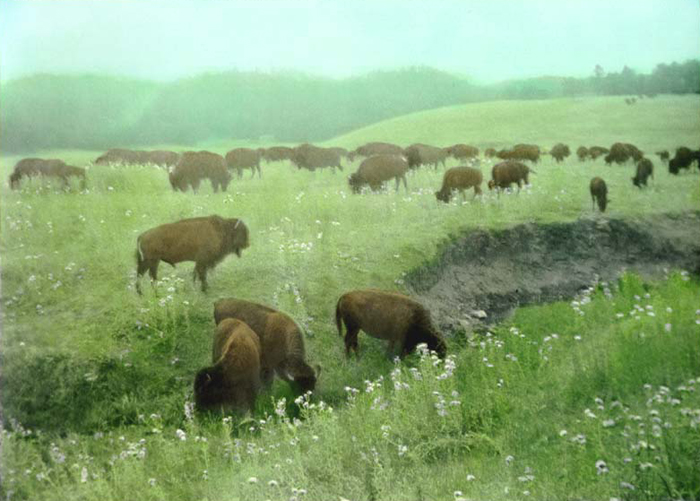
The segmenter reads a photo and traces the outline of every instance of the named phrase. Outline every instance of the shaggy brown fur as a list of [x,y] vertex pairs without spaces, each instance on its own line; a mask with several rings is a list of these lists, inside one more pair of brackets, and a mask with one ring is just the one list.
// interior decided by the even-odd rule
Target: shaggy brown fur
[[177,164],[169,174],[170,183],[174,191],[179,190],[185,192],[191,185],[193,192],[196,193],[200,185],[202,179],[209,179],[212,185],[214,192],[218,192],[219,186],[225,192],[231,179],[231,175],[226,168],[225,162],[222,156],[217,154],[205,151],[193,152],[195,151],[189,151],[182,154]]
[[156,281],[159,262],[163,261],[173,266],[181,261],[195,261],[193,280],[200,279],[203,292],[207,289],[207,270],[212,269],[230,253],[235,253],[240,258],[241,251],[249,246],[249,230],[242,220],[234,218],[225,219],[213,214],[213,216],[184,219],[177,222],[159,226],[142,233],[137,239],[137,249],[136,253],[137,269],[136,290],[141,293],[139,278],[148,270],[152,280]]
[[329,167],[333,168],[333,172],[337,167],[341,172],[343,169],[341,163],[339,154],[331,149],[318,147],[305,143],[295,148],[292,158],[292,162],[300,169],[304,168],[313,171],[317,169]]
[[268,163],[282,161],[287,160],[291,160],[294,151],[293,148],[278,146],[265,149],[262,154],[262,158]]
[[604,159],[605,163],[609,165],[613,163],[622,164],[626,162],[631,158],[637,163],[643,157],[643,153],[634,145],[627,143],[614,143],[611,147],[609,152]]
[[260,389],[261,347],[257,334],[243,322],[233,319],[225,319],[217,325],[213,346],[212,366],[200,370],[196,375],[194,383],[194,395],[196,407],[201,410],[208,410],[220,408],[224,410],[254,410],[256,397]]
[[585,161],[589,156],[589,152],[588,148],[584,146],[580,146],[577,150],[577,156],[580,162],[581,161]]
[[669,154],[668,150],[662,150],[655,153],[658,155],[661,161],[664,162],[664,163],[669,161],[670,157],[670,152]]
[[147,163],[148,163],[163,167],[174,167],[178,163],[180,156],[178,153],[172,151],[162,150],[155,150],[153,151],[146,152]]
[[283,380],[297,384],[302,392],[313,391],[320,372],[320,366],[315,370],[306,362],[304,341],[302,332],[293,320],[288,315],[261,304],[233,298],[218,300],[214,306],[214,318],[217,323],[227,318],[233,318],[243,321],[253,329],[259,337],[261,345],[261,373],[264,384],[269,386],[275,373]]
[[686,147],[678,147],[673,158],[669,162],[669,173],[676,175],[680,172],[680,169],[689,169],[693,162],[694,161],[698,161],[698,166],[700,166],[700,151],[694,151]]
[[653,180],[653,164],[648,158],[644,158],[638,162],[637,167],[636,175],[632,179],[634,185],[640,188],[647,185],[647,180],[650,175]]
[[448,153],[443,149],[428,145],[422,144],[414,144],[404,149],[404,154],[408,162],[409,168],[416,168],[425,165],[432,165],[436,169],[440,163],[444,168]]
[[463,166],[448,169],[443,176],[443,181],[441,189],[435,193],[437,200],[445,202],[449,202],[454,190],[459,190],[464,199],[466,189],[474,187],[474,196],[481,194],[481,185],[483,181],[483,176],[480,170],[474,168]]
[[536,163],[539,161],[540,155],[540,150],[537,145],[519,144],[509,150],[505,149],[499,151],[496,155],[499,158],[505,160],[527,160]]
[[115,148],[109,150],[94,161],[95,166],[96,165],[123,164],[124,165],[140,163],[140,152],[121,148]]
[[243,169],[251,169],[251,177],[254,177],[256,169],[260,178],[261,176],[260,159],[260,153],[256,150],[248,148],[237,148],[228,152],[225,157],[226,164],[229,169],[235,169],[239,180],[243,174]]
[[347,157],[349,153],[347,149],[340,147],[329,147],[331,148],[327,148],[332,151],[342,158],[346,158]]
[[487,148],[484,153],[485,157],[487,158],[491,158],[496,157],[497,153],[496,149],[494,148]]
[[595,160],[599,157],[608,153],[609,153],[610,150],[606,148],[599,146],[593,146],[588,149],[591,160]]
[[9,177],[9,181],[11,189],[18,189],[22,178],[27,178],[39,176],[45,177],[54,177],[60,179],[65,187],[69,186],[70,177],[76,177],[80,179],[80,188],[85,189],[86,175],[85,169],[66,165],[62,160],[54,159],[25,158],[19,161],[15,166],[13,172]]
[[348,292],[339,297],[336,308],[336,323],[339,335],[343,335],[342,323],[346,326],[345,343],[346,355],[350,355],[351,351],[358,352],[358,334],[360,330],[376,338],[389,341],[387,349],[390,354],[398,348],[401,358],[411,353],[418,344],[426,343],[429,349],[436,351],[443,358],[446,353],[446,345],[442,336],[432,324],[429,311],[417,301],[399,293],[374,289],[365,289]]
[[348,159],[353,162],[356,156],[368,157],[376,155],[404,155],[404,150],[399,146],[394,144],[382,142],[370,142],[358,147],[354,150],[348,153]]
[[403,180],[406,191],[408,191],[406,177],[406,173],[408,170],[408,163],[404,157],[395,155],[375,155],[364,160],[359,167],[357,171],[349,176],[348,181],[353,193],[359,193],[364,185],[368,185],[372,191],[376,191],[380,189],[384,183],[392,178],[396,180],[396,191],[398,191],[400,180]]
[[515,182],[520,190],[523,184],[529,184],[529,173],[536,173],[521,162],[513,161],[506,161],[494,165],[492,169],[492,178],[488,184],[489,189],[497,188],[502,189],[508,188]]
[[608,200],[607,197],[607,188],[606,184],[602,178],[598,177],[593,177],[590,183],[590,191],[592,199],[593,207],[594,211],[596,202],[600,211],[604,212],[606,208]]
[[465,160],[471,158],[478,157],[479,153],[479,149],[473,146],[462,144],[456,144],[445,149],[446,153],[454,158],[458,160]]
[[555,159],[558,163],[562,161],[570,155],[570,151],[569,146],[561,143],[557,143],[551,150],[550,153]]

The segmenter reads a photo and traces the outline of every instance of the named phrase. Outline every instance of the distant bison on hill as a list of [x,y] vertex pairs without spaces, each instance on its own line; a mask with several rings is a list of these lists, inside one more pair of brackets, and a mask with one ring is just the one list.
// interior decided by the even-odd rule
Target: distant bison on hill
[[234,298],[228,298],[217,301],[214,306],[214,318],[217,324],[228,318],[233,318],[244,322],[259,336],[261,347],[261,378],[266,387],[271,384],[275,373],[283,380],[297,384],[302,392],[313,391],[320,373],[320,367],[316,366],[315,370],[306,361],[306,357],[303,334],[293,319],[284,313],[261,304]]
[[577,150],[576,153],[579,160],[580,161],[585,161],[588,157],[589,159],[589,152],[588,148],[584,146],[580,146]]
[[446,203],[450,201],[453,191],[459,190],[463,198],[466,189],[474,187],[474,196],[481,194],[481,185],[483,180],[483,176],[480,170],[465,166],[461,166],[448,169],[443,176],[443,181],[441,189],[435,193],[437,200],[442,201]]
[[637,165],[636,175],[632,179],[634,185],[640,188],[647,185],[647,180],[650,175],[653,180],[653,164],[648,158],[644,158],[638,162]]
[[635,146],[629,143],[619,143],[619,142],[612,145],[609,152],[604,159],[605,163],[609,165],[613,163],[622,164],[628,161],[630,158],[637,162],[643,157],[643,153]]
[[225,192],[232,177],[226,168],[225,162],[222,156],[217,154],[205,151],[189,151],[182,154],[177,164],[169,174],[169,179],[171,186],[175,191],[179,190],[185,192],[191,185],[193,192],[197,193],[202,179],[209,179],[212,185],[214,192],[218,192],[219,186]]
[[499,188],[500,189],[508,189],[513,183],[517,183],[519,190],[523,183],[527,185],[529,181],[528,177],[530,172],[536,173],[521,162],[513,161],[506,161],[494,165],[492,169],[492,178],[488,184],[489,189]]
[[235,319],[224,319],[217,326],[213,345],[212,366],[200,370],[196,375],[194,383],[194,397],[197,408],[203,410],[220,408],[226,411],[230,409],[253,411],[257,395],[260,389],[261,360],[261,345],[257,334],[243,322]]
[[403,156],[391,155],[375,155],[364,160],[361,164],[356,172],[350,175],[348,181],[353,193],[359,193],[363,186],[369,186],[371,190],[376,191],[380,189],[385,182],[391,179],[396,179],[396,191],[398,191],[400,180],[402,180],[407,191],[408,191],[406,177],[405,177],[408,170],[408,164],[406,160]]
[[155,150],[153,151],[146,152],[146,157],[147,163],[165,167],[172,167],[178,163],[180,156],[178,153],[172,151],[162,150]]
[[447,152],[443,149],[424,144],[412,144],[404,150],[404,155],[407,159],[409,168],[416,168],[425,165],[431,165],[436,169],[440,163],[444,168],[447,156]]
[[147,151],[118,148],[114,148],[109,150],[94,161],[95,165],[105,165],[116,164],[125,165],[152,164],[165,167],[172,167],[179,161],[179,155],[175,152],[164,150]]
[[658,155],[661,161],[665,163],[669,161],[670,157],[668,150],[663,150],[655,152],[657,156]]
[[293,148],[280,146],[276,146],[265,149],[261,152],[261,156],[267,163],[276,162],[287,160],[291,160],[294,150]]
[[348,357],[352,351],[358,353],[358,334],[360,330],[376,338],[388,341],[387,352],[391,354],[398,349],[400,356],[404,357],[413,351],[418,344],[426,343],[428,348],[437,352],[440,357],[444,358],[446,354],[446,345],[442,336],[432,324],[429,311],[417,301],[399,293],[374,289],[364,289],[348,292],[342,295],[337,302],[335,318],[339,335],[343,336],[343,323],[346,329],[344,340],[346,353]]
[[599,146],[593,146],[588,149],[591,160],[595,160],[599,157],[608,153],[609,153],[610,150],[606,148]]
[[80,179],[80,188],[84,190],[85,186],[86,174],[85,169],[67,165],[61,159],[50,159],[26,158],[17,162],[12,173],[9,178],[10,189],[15,189],[19,188],[22,178],[30,178],[40,176],[46,178],[57,178],[63,182],[64,187],[68,187],[71,176]]
[[485,157],[488,158],[492,158],[497,156],[497,152],[495,148],[490,147],[490,148],[485,149],[484,154]]
[[700,167],[700,150],[694,151],[686,147],[680,147],[676,150],[674,158],[669,161],[669,173],[676,175],[680,172],[680,169],[689,169],[691,165],[694,161],[697,161]]
[[527,144],[517,144],[511,149],[502,149],[495,155],[499,158],[505,160],[515,160],[522,161],[527,160],[536,163],[539,161],[541,151],[538,146]]
[[249,247],[249,232],[247,227],[239,218],[226,219],[213,214],[212,216],[187,219],[153,228],[138,236],[136,256],[137,266],[136,291],[140,294],[140,277],[148,270],[152,281],[157,280],[157,270],[161,260],[173,266],[177,263],[184,261],[195,261],[195,266],[193,278],[201,281],[202,292],[207,290],[207,271],[212,269],[229,254],[234,252],[239,258],[243,249]]
[[226,164],[228,168],[236,171],[239,179],[242,177],[243,169],[251,169],[251,177],[254,177],[256,170],[260,178],[261,176],[260,159],[260,152],[249,148],[237,148],[227,152],[225,158]]
[[557,163],[562,161],[570,155],[570,151],[569,146],[562,143],[559,143],[552,147],[550,153]]
[[388,155],[403,155],[403,148],[394,144],[382,142],[370,142],[358,147],[354,150],[348,153],[348,160],[353,161],[357,156],[368,157],[375,155],[379,155],[383,154]]
[[456,144],[445,149],[446,153],[454,158],[458,160],[466,160],[472,158],[478,157],[479,153],[479,149],[473,146],[462,144]]
[[602,178],[598,177],[594,177],[591,181],[589,187],[593,205],[593,210],[595,210],[595,205],[597,201],[600,212],[604,212],[608,201],[607,196],[607,188],[606,184]]
[[339,154],[331,149],[318,147],[305,143],[295,148],[294,152],[291,159],[298,169],[307,169],[313,171],[317,169],[325,168],[329,167],[334,169],[337,168],[341,171],[343,170]]

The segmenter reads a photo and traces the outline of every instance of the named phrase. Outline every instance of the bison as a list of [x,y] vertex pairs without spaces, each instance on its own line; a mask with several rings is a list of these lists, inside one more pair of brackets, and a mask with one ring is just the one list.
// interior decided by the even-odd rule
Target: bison
[[492,178],[488,184],[490,190],[495,188],[504,189],[508,188],[515,182],[520,190],[522,183],[529,184],[528,176],[530,172],[534,173],[536,172],[520,162],[514,161],[505,161],[494,165],[492,169]]
[[650,175],[653,180],[653,164],[648,158],[644,158],[638,162],[637,166],[636,175],[632,179],[634,185],[640,188],[647,185],[647,180]]
[[693,161],[697,161],[700,167],[700,150],[694,151],[686,147],[680,147],[676,150],[674,158],[669,161],[669,173],[676,175],[680,172],[680,169],[689,169]]
[[590,155],[588,148],[584,146],[580,146],[576,151],[579,161],[585,161]]
[[598,177],[591,178],[590,186],[590,190],[593,206],[593,210],[595,210],[595,205],[597,201],[600,212],[604,212],[608,201],[607,196],[607,188],[606,184],[602,178]]
[[561,162],[570,155],[570,151],[569,146],[562,143],[558,143],[551,149],[550,153],[555,159],[557,163]]
[[195,151],[189,151],[182,154],[177,164],[169,174],[170,183],[174,191],[180,190],[184,192],[191,186],[194,193],[196,193],[200,185],[202,179],[209,179],[212,185],[214,192],[218,192],[219,186],[225,192],[231,179],[231,175],[226,168],[225,162],[222,156],[217,154],[205,151],[193,152]]
[[180,156],[178,153],[172,151],[162,150],[155,150],[153,151],[146,152],[146,157],[147,163],[168,168],[173,167],[178,163]]
[[479,153],[479,149],[473,146],[462,144],[456,144],[444,149],[447,154],[458,160],[466,160],[470,158],[478,157]]
[[348,153],[347,158],[353,162],[356,156],[369,157],[375,155],[404,155],[404,150],[399,146],[394,144],[382,142],[370,142],[358,147],[354,150]]
[[121,164],[126,165],[130,164],[147,163],[141,161],[145,158],[141,154],[145,152],[134,151],[129,149],[117,148],[112,148],[97,158],[94,162],[95,165],[100,165]]
[[540,155],[540,151],[539,146],[527,144],[517,144],[511,150],[504,149],[499,151],[496,155],[499,158],[503,160],[517,160],[522,161],[527,160],[536,163],[539,161]]
[[288,315],[264,305],[235,298],[226,298],[216,302],[214,306],[214,319],[217,324],[228,318],[236,319],[246,323],[259,336],[261,348],[261,379],[266,386],[270,385],[275,373],[282,379],[290,383],[294,382],[302,392],[313,391],[320,373],[320,367],[316,366],[315,370],[305,361],[305,349],[302,331]]
[[333,168],[333,173],[337,167],[341,172],[343,169],[338,152],[331,149],[318,147],[305,143],[295,148],[291,159],[298,169],[304,168],[313,171],[316,169],[329,167]]
[[153,282],[157,279],[158,262],[163,261],[173,266],[181,261],[195,261],[193,280],[200,279],[202,291],[207,291],[207,271],[212,269],[230,253],[235,253],[239,258],[243,249],[249,247],[249,230],[242,220],[234,218],[226,219],[215,215],[186,219],[152,228],[138,236],[136,256],[137,266],[136,290],[141,295],[140,278],[147,269]]
[[[599,157],[608,153],[609,153],[610,150],[606,148],[599,146],[593,146],[588,149],[589,155],[592,160],[596,160]],[[637,147],[632,147],[635,148]]]
[[425,165],[431,165],[436,169],[440,163],[444,168],[447,156],[447,152],[443,149],[428,145],[422,144],[412,144],[404,150],[404,155],[407,159],[409,168],[416,168]]
[[441,189],[435,193],[437,200],[447,203],[450,201],[453,190],[459,190],[464,199],[465,190],[474,187],[474,196],[481,194],[481,185],[483,180],[483,176],[480,170],[465,166],[461,166],[448,169],[443,176],[443,181]]
[[391,155],[375,155],[364,160],[359,167],[357,171],[349,176],[348,181],[353,193],[359,193],[364,185],[368,185],[372,191],[376,191],[380,189],[384,183],[392,178],[396,180],[396,191],[398,191],[400,181],[402,179],[407,192],[408,191],[406,178],[406,174],[408,170],[408,162],[403,156]]
[[486,149],[485,148],[484,155],[487,158],[491,158],[496,157],[497,153],[496,149],[491,147]]
[[619,142],[612,145],[608,153],[604,159],[606,164],[610,165],[612,163],[622,164],[627,162],[631,157],[636,163],[643,157],[643,153],[635,146],[629,143],[619,143]]
[[261,157],[268,163],[282,161],[287,160],[291,160],[294,151],[293,148],[281,146],[275,146],[263,150]]
[[67,165],[62,160],[54,159],[27,158],[21,160],[16,164],[12,173],[9,178],[10,189],[18,189],[22,178],[29,178],[38,176],[47,177],[54,177],[60,179],[63,183],[64,187],[68,187],[71,177],[76,177],[80,179],[80,188],[84,190],[85,186],[86,174],[85,169]]
[[228,152],[225,157],[226,164],[229,169],[236,170],[239,179],[242,177],[243,169],[251,169],[251,177],[254,177],[256,169],[260,178],[261,176],[260,159],[260,153],[256,150],[248,148],[237,148]]
[[413,351],[418,344],[426,343],[429,349],[436,351],[442,359],[446,354],[446,345],[442,336],[432,324],[429,310],[416,301],[399,293],[374,289],[363,289],[345,293],[339,299],[336,306],[336,324],[339,335],[343,336],[343,322],[347,331],[344,338],[346,355],[350,355],[351,351],[358,352],[358,334],[360,330],[376,338],[388,341],[387,351],[391,355],[397,347],[402,358]]
[[194,396],[196,407],[200,410],[207,410],[219,408],[254,411],[256,398],[261,386],[260,380],[261,368],[261,345],[258,336],[250,327],[240,320],[228,318],[221,321],[217,326],[213,346],[212,366],[200,370],[196,375],[194,383]]

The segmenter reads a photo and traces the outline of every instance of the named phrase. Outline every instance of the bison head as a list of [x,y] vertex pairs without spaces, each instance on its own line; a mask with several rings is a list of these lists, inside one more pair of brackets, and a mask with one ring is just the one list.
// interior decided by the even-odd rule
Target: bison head
[[493,179],[488,181],[488,186],[489,190],[493,190],[495,187],[495,182]]
[[214,408],[224,403],[227,399],[228,391],[225,384],[224,372],[221,366],[214,366],[209,368],[201,369],[196,375],[194,385],[194,397],[196,407],[201,410],[205,410]]
[[362,178],[356,173],[354,173],[349,176],[348,181],[353,193],[357,194],[360,193],[361,189],[363,185]]
[[243,221],[239,219],[234,218],[230,219],[227,219],[225,223],[226,227],[227,247],[229,251],[235,252],[238,257],[241,257],[242,250],[249,247],[249,230]]
[[439,201],[446,202],[444,203],[449,203],[450,199],[450,192],[446,190],[441,190],[435,192],[436,199]]

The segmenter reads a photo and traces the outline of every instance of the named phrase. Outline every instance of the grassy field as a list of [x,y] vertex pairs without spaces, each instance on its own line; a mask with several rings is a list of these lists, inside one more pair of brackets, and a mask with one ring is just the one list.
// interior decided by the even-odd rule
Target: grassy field
[[[538,498],[698,496],[699,481],[688,447],[698,443],[696,394],[677,388],[700,374],[698,358],[697,282],[676,274],[663,284],[647,286],[633,277],[594,294],[582,317],[564,303],[521,310],[511,322],[525,338],[502,326],[481,341],[451,337],[452,362],[436,365],[417,356],[398,366],[386,359],[380,342],[362,335],[360,360],[346,360],[332,318],[337,297],[348,289],[369,286],[401,290],[405,273],[433,257],[447,240],[469,228],[499,228],[525,222],[548,222],[600,216],[592,212],[587,182],[597,174],[608,182],[611,217],[697,209],[700,197],[697,174],[670,176],[655,156],[656,176],[646,191],[632,187],[633,166],[607,167],[602,161],[581,163],[571,158],[559,166],[546,156],[531,177],[532,186],[519,194],[439,204],[434,198],[444,172],[424,169],[409,176],[409,190],[351,196],[345,173],[298,171],[286,163],[263,166],[263,178],[234,180],[227,193],[214,194],[207,185],[197,195],[171,192],[165,171],[150,167],[90,167],[87,192],[67,192],[33,181],[16,193],[2,186],[2,400],[5,424],[0,495],[14,499],[125,499],[138,492],[138,499],[418,499],[453,499],[460,490],[465,497],[534,496]],[[627,107],[621,98],[488,103],[435,110],[384,122],[331,141],[349,147],[371,140],[444,144],[461,141],[483,147],[530,141],[548,147],[561,140],[575,147],[629,140],[648,152],[684,145],[696,147],[700,130],[700,98],[660,97]],[[274,305],[293,316],[306,331],[309,358],[324,368],[312,401],[293,404],[295,396],[283,382],[261,395],[255,415],[245,420],[185,416],[194,373],[210,361],[213,301],[230,295]],[[251,230],[251,245],[240,260],[231,255],[210,274],[210,290],[205,296],[191,283],[192,263],[161,267],[157,296],[146,282],[143,298],[133,292],[135,237],[150,227],[182,218],[213,214],[242,218]],[[658,393],[683,405],[659,403],[662,420],[673,426],[656,438],[646,399]],[[41,152],[83,166],[99,152]],[[631,436],[662,451],[629,451]],[[17,158],[1,157],[0,172],[5,180]],[[651,306],[658,315],[629,315],[634,305]],[[610,473],[596,474],[596,460],[606,460]],[[197,145],[224,152],[233,145]],[[601,426],[608,412],[619,426]],[[640,422],[654,438],[639,438]],[[346,387],[361,389],[350,403]],[[482,158],[483,175],[488,179],[491,165]],[[620,488],[620,481],[635,485],[635,490]]]

